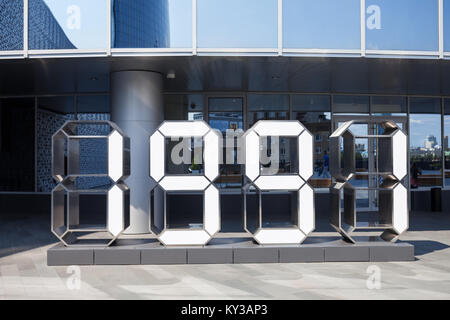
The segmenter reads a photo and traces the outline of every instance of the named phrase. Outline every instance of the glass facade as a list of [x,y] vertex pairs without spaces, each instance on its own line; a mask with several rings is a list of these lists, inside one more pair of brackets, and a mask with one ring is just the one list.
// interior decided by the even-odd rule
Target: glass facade
[[[197,0],[195,11],[192,0],[97,0],[29,0],[28,11],[28,46],[30,50],[74,49],[106,52],[110,49],[150,49],[171,48],[194,53],[196,49],[214,49],[212,53],[239,49],[234,53],[241,53],[242,49],[262,53],[261,49],[270,49],[265,52],[271,54],[278,51],[284,54],[357,54],[362,49],[369,50],[368,54],[393,54],[392,50],[405,55],[435,54],[439,49],[439,0],[366,0],[362,9],[360,0],[283,0],[281,7],[278,0]],[[23,50],[24,0],[0,0],[0,51]],[[450,0],[443,0],[443,50],[450,54]],[[365,44],[361,44],[361,29],[364,28]],[[120,50],[113,50],[112,54],[121,54]]]
[[438,51],[438,1],[422,0],[366,0],[366,49],[375,50],[400,50],[423,51]]
[[169,47],[170,40],[169,27],[169,9],[168,0],[157,0],[153,1],[139,0],[132,1],[124,0],[114,0],[112,3],[112,47],[117,48],[164,48]]
[[197,39],[199,48],[277,48],[277,0],[246,0],[244,6],[242,0],[197,0]]
[[292,119],[297,120],[304,124],[307,129],[313,134],[314,138],[313,162],[314,168],[314,172],[310,182],[312,186],[318,188],[329,187],[331,184],[331,176],[329,172],[329,137],[331,133],[331,97],[328,95],[294,95],[292,98]]
[[[390,50],[434,52],[438,50],[438,31],[439,0],[366,0],[363,9],[359,0],[283,0],[280,14],[277,0],[246,0],[245,5],[239,0],[197,0],[195,10],[192,0],[97,0],[29,0],[28,8],[24,8],[22,0],[0,0],[0,56],[4,51],[23,50],[24,10],[28,9],[28,49],[34,50],[74,49],[107,51],[110,41],[112,49],[140,48],[149,49],[173,48],[196,49],[230,49],[230,53],[239,53],[239,49],[282,49],[291,53],[305,49],[359,50],[361,46],[361,12],[364,18],[366,50]],[[237,96],[215,97],[197,91],[193,94],[165,95],[165,118],[176,120],[204,120],[220,131],[246,129],[261,119],[280,120],[297,119],[304,123],[315,135],[315,179],[328,179],[324,173],[325,154],[328,150],[328,136],[333,128],[332,116],[367,115],[405,117],[409,114],[407,130],[410,134],[411,161],[422,171],[421,186],[448,185],[450,181],[441,178],[450,170],[448,150],[449,115],[446,97],[444,113],[441,107],[441,97],[419,98],[411,91],[411,97],[370,95],[364,90],[356,91],[355,95],[335,94],[322,90],[303,92],[319,92],[325,94],[299,94],[303,89],[279,89],[275,83],[273,92],[263,93],[236,84]],[[104,95],[80,96],[74,101],[77,111],[61,110],[56,98],[45,105],[45,99],[38,99],[39,111],[54,112],[53,105],[63,114],[75,116],[79,119],[94,114],[101,118],[110,113],[107,87]],[[450,0],[443,0],[444,51],[450,52]],[[271,79],[283,81],[282,77],[271,70]],[[260,73],[250,70],[250,77]],[[252,60],[252,68],[259,64]],[[326,184],[322,181],[318,181],[317,186]],[[253,93],[244,93],[249,89]]]
[[[417,177],[411,181],[412,187],[422,189],[437,186],[450,186],[450,150],[448,140],[450,129],[450,98],[364,95],[357,96],[321,94],[250,94],[208,97],[204,94],[164,94],[164,120],[198,120],[207,119],[212,128],[220,130],[223,136],[223,162],[221,166],[221,174],[217,181],[218,187],[222,189],[236,189],[242,186],[241,147],[236,139],[258,120],[299,120],[313,135],[314,143],[313,147],[314,171],[310,183],[315,188],[328,188],[332,182],[328,167],[329,137],[334,128],[345,121],[371,115],[392,117],[402,129],[409,133],[409,146],[411,173],[417,171]],[[84,95],[74,96],[60,96],[38,97],[36,112],[34,106],[34,98],[4,98],[0,100],[2,138],[1,145],[3,173],[0,178],[2,191],[18,192],[27,191],[50,192],[55,185],[51,175],[51,137],[66,120],[110,120],[110,95]],[[296,170],[290,164],[290,154],[292,150],[292,141],[281,137],[279,153],[281,173]],[[369,152],[367,140],[358,139],[355,144],[361,157],[357,163],[358,170],[366,170],[368,166],[367,160],[363,155]],[[357,135],[369,132],[367,125],[359,124],[352,127],[352,132]],[[20,138],[17,134],[21,130],[29,131],[29,141],[24,137]],[[103,145],[85,145],[86,148],[102,149]],[[173,148],[178,142],[167,141],[169,148]],[[225,149],[231,143],[230,136],[235,143],[231,149]],[[182,169],[187,173],[192,173],[189,165]],[[191,140],[191,145],[196,146],[203,142]],[[10,123],[19,128],[16,134]],[[16,148],[19,144],[31,149]],[[95,133],[103,128],[91,128]],[[268,151],[270,151],[270,141],[267,141]],[[92,159],[80,159],[87,163]],[[20,171],[21,166],[30,168]],[[86,180],[85,185],[93,182]],[[203,170],[200,163],[199,170]]]
[[333,113],[352,114],[369,114],[370,109],[369,105],[370,101],[368,96],[333,96]]
[[283,47],[288,48],[319,49],[360,49],[360,0],[317,0],[313,1],[305,0],[283,0]]
[[29,0],[29,25],[28,29],[29,35],[29,50],[66,49],[105,49],[107,46],[107,1],[72,0]]
[[407,111],[407,97],[391,96],[373,96],[372,99],[372,114],[379,115],[383,116],[384,115],[388,115],[393,116],[402,115],[400,116],[406,115]]
[[435,98],[411,98],[410,103],[410,115],[409,119],[410,127],[410,164],[412,173],[417,171],[418,175],[416,180],[413,184],[418,187],[429,186],[442,186],[442,160],[441,125],[441,99]]
[[237,137],[243,134],[244,122],[244,100],[240,97],[210,97],[208,100],[208,120],[210,127],[221,132],[223,139],[222,143],[223,149],[222,155],[223,157],[220,167],[220,176],[216,181],[218,188],[240,188],[242,185],[242,163],[238,158],[241,151],[240,146],[237,142]]
[[0,51],[19,50],[23,49],[23,0],[0,0]]
[[253,126],[257,121],[262,120],[285,120],[289,119],[289,95],[256,94],[251,94],[253,95],[248,95],[248,127]]
[[444,47],[444,51],[450,52],[450,0],[443,0],[443,29]]
[[446,186],[450,186],[450,149],[449,145],[450,127],[450,99],[445,99],[444,102],[444,116],[443,121],[444,125],[443,136],[443,151],[444,155],[445,175],[445,184]]

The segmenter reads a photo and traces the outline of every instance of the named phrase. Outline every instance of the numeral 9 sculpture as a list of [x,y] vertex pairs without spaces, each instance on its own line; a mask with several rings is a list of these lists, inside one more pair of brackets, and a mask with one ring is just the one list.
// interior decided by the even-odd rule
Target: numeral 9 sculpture
[[[365,234],[357,231],[368,230],[382,230],[381,239],[388,241],[396,241],[400,235],[408,229],[408,215],[407,190],[402,182],[407,175],[407,136],[394,122],[377,120],[361,122],[353,121],[345,122],[330,135],[330,171],[336,182],[330,187],[331,205],[330,224],[349,242],[355,243],[355,236]],[[363,139],[374,150],[373,157],[375,165],[364,170],[356,170],[356,164],[355,139]],[[352,127],[363,123],[368,126],[374,126],[379,134],[369,135],[360,135],[352,132]],[[368,194],[368,205],[364,208],[356,203],[361,194]],[[367,179],[367,185],[360,183]]]
[[[111,245],[129,225],[129,189],[123,181],[130,175],[130,140],[112,121],[67,121],[52,137],[52,176],[58,183],[52,192],[51,230],[65,246],[80,245]],[[106,200],[106,225],[98,224],[86,224],[80,220],[80,196],[88,196],[97,195]],[[96,232],[96,238],[92,239],[81,238],[77,235]],[[82,162],[88,163],[91,168],[83,168]],[[98,161],[98,157],[103,158],[104,162]]]
[[[314,230],[315,226],[314,193],[307,181],[313,175],[313,137],[309,131],[305,129],[299,121],[282,121],[260,120],[244,134],[245,144],[245,174],[249,182],[244,185],[243,190],[244,225],[246,230],[252,234],[255,240],[260,244],[299,244],[305,240],[308,234]],[[290,153],[292,172],[279,174],[265,174],[262,169],[261,162],[261,144],[269,137],[281,137],[296,140],[285,149],[295,149],[295,152]],[[288,225],[274,221],[266,223],[267,213],[274,215],[285,215],[287,210],[290,221]],[[265,207],[271,206],[272,210]]]
[[[150,138],[150,175],[157,183],[150,196],[150,228],[157,236],[159,241],[165,246],[184,245],[206,245],[220,229],[220,218],[219,191],[212,182],[219,176],[219,134],[213,130],[203,121],[165,121],[153,134]],[[166,173],[165,157],[167,153],[165,139],[170,138],[201,138],[203,142],[203,152],[204,174],[200,175],[179,174],[175,175]],[[178,192],[194,192],[203,194],[203,223],[198,227],[179,229],[172,228],[168,225],[167,216],[167,194]]]

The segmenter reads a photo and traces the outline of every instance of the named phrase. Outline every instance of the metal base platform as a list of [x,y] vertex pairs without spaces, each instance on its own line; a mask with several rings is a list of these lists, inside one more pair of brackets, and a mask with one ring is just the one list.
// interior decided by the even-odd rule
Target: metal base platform
[[97,247],[65,247],[61,243],[49,249],[47,253],[47,265],[52,266],[81,265],[157,265],[180,264],[213,264],[268,263],[332,262],[374,262],[397,261],[414,261],[414,246],[404,242],[391,243],[382,241],[361,241],[354,245],[337,238],[331,238],[311,237],[301,245],[260,246],[248,238],[236,239],[213,239],[206,247],[165,247],[152,238],[143,241],[131,240],[118,240],[116,245],[107,248]]

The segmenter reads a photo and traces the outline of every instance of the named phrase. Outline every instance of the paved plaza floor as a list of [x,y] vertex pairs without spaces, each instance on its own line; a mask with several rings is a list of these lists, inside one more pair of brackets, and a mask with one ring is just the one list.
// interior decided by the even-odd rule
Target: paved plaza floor
[[[46,250],[58,242],[49,230],[50,217],[46,215],[29,216],[0,214],[0,299],[450,299],[450,213],[413,212],[411,216],[410,230],[402,236],[400,240],[415,244],[416,262],[358,263],[251,264],[229,265],[179,265],[157,266],[110,266],[48,267],[46,261]],[[336,236],[336,233],[319,232],[313,236]]]

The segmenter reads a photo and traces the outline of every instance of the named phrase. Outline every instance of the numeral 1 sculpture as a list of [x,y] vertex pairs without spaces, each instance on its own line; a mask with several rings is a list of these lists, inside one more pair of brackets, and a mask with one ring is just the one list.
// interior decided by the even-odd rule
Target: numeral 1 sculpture
[[[355,236],[365,234],[355,231],[370,230],[382,230],[381,239],[388,241],[396,241],[401,234],[408,229],[408,216],[407,189],[402,183],[407,174],[407,136],[393,121],[364,121],[364,125],[376,127],[376,134],[371,135],[367,134],[359,135],[352,131],[353,126],[363,124],[356,121],[349,121],[344,123],[330,135],[330,171],[336,182],[330,187],[331,199],[331,210],[330,223],[347,241],[355,243]],[[361,139],[374,149],[373,159],[376,164],[372,167],[356,170],[356,154],[355,143],[356,139]],[[357,203],[363,194],[368,194],[368,203],[364,206]]]
[[[52,137],[52,176],[58,183],[52,193],[51,230],[65,246],[80,245],[111,245],[129,225],[129,189],[123,180],[130,175],[130,140],[112,121],[67,121]],[[100,224],[86,224],[80,220],[80,196],[96,195],[102,199],[106,199],[106,225]],[[95,238],[85,239],[78,236],[87,233],[95,233]]]

